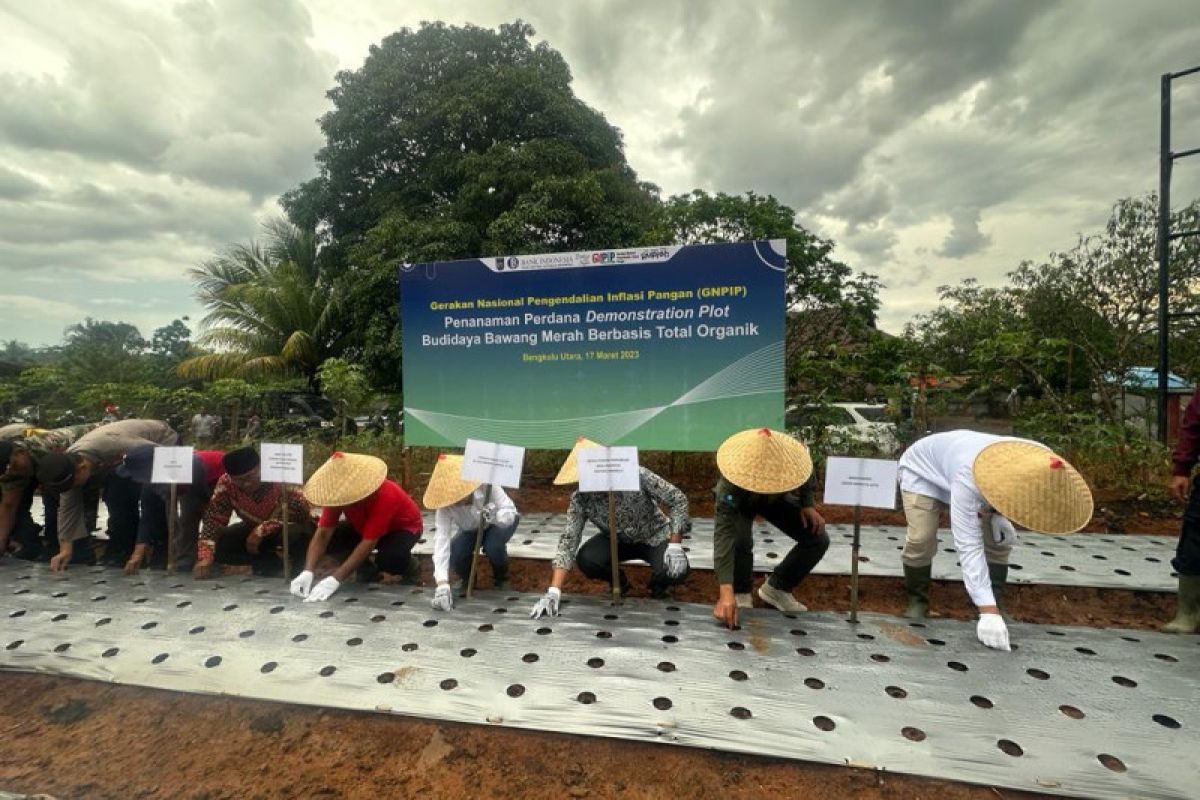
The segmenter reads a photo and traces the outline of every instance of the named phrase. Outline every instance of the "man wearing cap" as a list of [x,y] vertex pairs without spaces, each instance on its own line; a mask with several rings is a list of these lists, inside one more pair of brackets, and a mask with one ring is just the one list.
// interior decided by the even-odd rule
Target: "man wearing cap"
[[[289,528],[289,551],[295,554],[293,565],[298,564],[312,532],[311,507],[299,487],[288,487],[281,502],[281,486],[262,482],[259,452],[251,447],[244,447],[226,453],[221,463],[224,474],[218,480],[204,515],[202,528],[197,545],[197,559],[193,574],[198,579],[211,578],[214,563],[233,566],[250,566],[256,575],[275,576],[283,573],[284,565],[280,553],[283,547],[282,526],[285,504]],[[230,524],[231,517],[236,512],[240,522]]]
[[[418,565],[410,553],[422,533],[423,523],[419,507],[399,485],[387,478],[387,464],[381,459],[370,455],[336,452],[312,476],[304,487],[304,495],[312,504],[324,507],[317,528],[308,548],[304,570],[291,584],[292,593],[308,602],[327,600],[356,569],[366,564],[373,550],[377,550],[375,565],[382,572],[419,578]],[[313,586],[314,570],[328,549],[336,553],[348,552],[342,564],[330,575]]]
[[921,619],[928,614],[932,559],[938,547],[937,532],[941,510],[949,509],[952,535],[961,566],[965,588],[980,612],[976,637],[987,647],[1010,651],[1009,635],[999,608],[1008,571],[1008,557],[1017,537],[1013,522],[1040,533],[1066,534],[1078,531],[1092,518],[1093,495],[1079,472],[1043,445],[1027,440],[961,430],[930,435],[909,446],[899,461],[898,479],[908,528],[903,556],[908,618]]
[[[15,556],[33,561],[42,555],[43,545],[38,535],[42,529],[33,521],[30,511],[38,486],[36,475],[40,458],[49,453],[63,451],[82,435],[97,427],[94,423],[47,430],[39,429],[26,425],[16,426],[19,436],[14,436],[14,425],[0,429],[0,547],[5,549],[12,536],[22,546]],[[57,551],[57,497],[51,494],[43,497],[46,546],[52,556]],[[99,494],[93,492],[87,510],[90,530],[94,525]]]
[[[683,535],[691,530],[687,497],[681,490],[648,469],[639,467],[640,489],[635,492],[614,492],[618,560],[643,560],[651,567],[650,592],[654,598],[668,597],[669,587],[685,580],[690,568],[682,545]],[[551,585],[531,613],[532,618],[558,615],[561,598],[561,588],[570,569],[575,563],[589,579],[612,581],[608,493],[576,491],[571,496],[565,529],[560,537],[553,565]],[[555,485],[578,484],[578,451],[601,446],[590,440],[580,437],[554,480]],[[600,531],[580,547],[584,527],[590,520]],[[623,570],[619,574],[621,595],[628,594],[629,582]],[[663,505],[669,508],[669,518],[662,510]]]
[[102,489],[109,516],[109,547],[115,551],[106,554],[106,559],[121,564],[131,555],[138,524],[140,487],[131,480],[117,476],[115,472],[128,450],[139,445],[174,445],[179,437],[167,424],[161,420],[120,420],[100,427],[82,436],[62,453],[50,453],[43,457],[38,467],[37,477],[45,493],[58,494],[60,499],[58,519],[59,553],[51,559],[51,570],[64,570],[74,554],[75,542],[89,538],[88,526],[85,521],[85,494]]
[[[125,565],[125,574],[135,574],[144,564],[148,564],[152,546],[165,540],[168,529],[167,513],[170,500],[170,485],[151,483],[155,445],[140,445],[130,449],[116,473],[119,477],[131,479],[141,487],[140,496],[141,513],[137,531],[136,545]],[[224,472],[221,461],[224,454],[218,451],[193,451],[191,484],[177,485],[177,501],[174,550],[176,557],[175,570],[182,572],[192,572],[200,522],[216,482]]]
[[815,507],[815,483],[812,461],[806,447],[788,434],[766,428],[745,430],[728,438],[718,449],[716,460],[721,477],[715,488],[714,565],[719,584],[719,597],[712,614],[732,629],[738,624],[739,608],[752,608],[753,556],[753,521],[759,515],[796,542],[773,572],[759,587],[759,597],[766,603],[786,613],[799,613],[808,610],[791,593],[821,560],[829,546],[824,520]]
[[483,551],[491,563],[495,588],[507,588],[508,563],[507,544],[517,528],[519,517],[515,505],[500,486],[492,485],[486,486],[461,479],[463,459],[461,455],[441,454],[423,498],[424,507],[435,511],[434,576],[437,586],[432,603],[434,609],[448,611],[453,609],[453,600],[449,582],[449,567],[451,563],[462,582],[462,592],[466,591],[474,555],[476,539],[481,537]]

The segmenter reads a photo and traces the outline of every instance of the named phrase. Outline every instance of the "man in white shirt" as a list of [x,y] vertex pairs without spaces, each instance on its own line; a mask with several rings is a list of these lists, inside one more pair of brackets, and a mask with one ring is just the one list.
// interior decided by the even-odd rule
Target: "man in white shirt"
[[985,646],[1009,651],[1008,633],[998,604],[1008,572],[1008,557],[1017,535],[1010,519],[1025,527],[1042,533],[1065,534],[1077,531],[1090,521],[1094,505],[1087,484],[1075,469],[1043,445],[1032,441],[962,430],[931,435],[912,444],[900,459],[898,476],[908,527],[903,559],[908,606],[904,616],[919,620],[927,615],[932,560],[938,546],[937,531],[941,510],[949,508],[952,535],[963,573],[964,587],[981,613],[976,634]]
[[449,570],[451,566],[461,579],[464,594],[471,569],[478,533],[482,525],[482,550],[492,565],[494,588],[503,589],[508,587],[508,567],[507,544],[519,524],[519,515],[514,503],[499,486],[478,484],[461,479],[463,457],[459,455],[441,454],[423,498],[425,507],[435,511],[434,576],[437,587],[432,603],[433,608],[448,611],[453,608],[453,599],[449,581]]

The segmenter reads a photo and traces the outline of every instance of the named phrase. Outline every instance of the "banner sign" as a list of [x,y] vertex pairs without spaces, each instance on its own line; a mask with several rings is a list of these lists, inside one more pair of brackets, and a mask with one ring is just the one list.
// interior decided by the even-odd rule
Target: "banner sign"
[[783,427],[785,242],[771,241],[499,257],[413,265],[400,268],[406,444],[461,447],[468,438],[504,442],[525,447],[569,449],[580,435],[606,445],[623,444],[659,450],[713,450],[730,434],[750,427]]
[[847,457],[828,457],[826,464],[824,503],[830,505],[863,506],[888,509],[894,509],[896,505],[898,461]]

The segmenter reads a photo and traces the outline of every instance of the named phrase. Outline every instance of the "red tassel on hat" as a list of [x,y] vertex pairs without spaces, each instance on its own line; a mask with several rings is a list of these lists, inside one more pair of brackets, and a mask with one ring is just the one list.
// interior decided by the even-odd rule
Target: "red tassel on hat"
[[339,459],[344,458],[344,454],[340,451],[336,451],[331,455],[330,459]]
[[759,430],[760,435],[771,436],[772,434],[769,428],[765,427]]
[[1063,469],[1065,465],[1063,461],[1055,456],[1050,459],[1050,468],[1055,470],[1059,469]]

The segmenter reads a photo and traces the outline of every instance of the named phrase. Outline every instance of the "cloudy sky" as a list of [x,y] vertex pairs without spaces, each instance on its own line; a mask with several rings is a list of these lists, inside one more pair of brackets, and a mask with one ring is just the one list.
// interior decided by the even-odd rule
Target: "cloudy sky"
[[[886,281],[882,326],[891,331],[935,303],[935,287],[971,276],[995,285],[1022,259],[1038,259],[1102,225],[1114,199],[1157,189],[1159,74],[1200,64],[1200,17],[1193,2],[1002,2],[641,0],[184,0],[0,0],[0,339],[58,343],[64,327],[86,316],[133,322],[146,334],[179,315],[200,318],[185,271],[226,243],[250,239],[283,192],[316,173],[312,157],[323,141],[316,123],[336,71],[360,66],[369,46],[393,31],[431,19],[491,26],[521,17],[565,57],[574,72],[576,92],[623,130],[632,167],[668,194],[692,190],[771,193],[796,209],[801,223],[837,241],[839,258]],[[1176,150],[1200,146],[1200,75],[1175,87]],[[1179,163],[1173,188],[1177,201],[1200,195],[1200,157]]]

